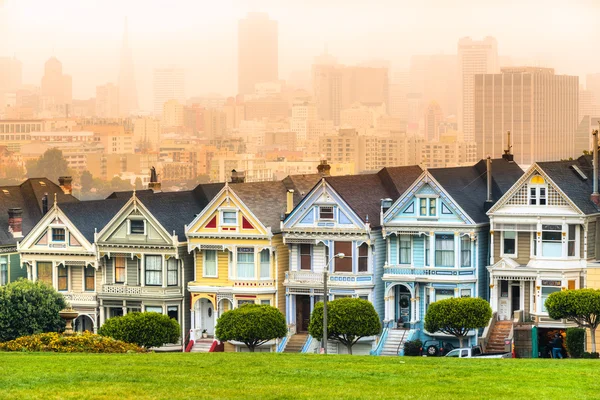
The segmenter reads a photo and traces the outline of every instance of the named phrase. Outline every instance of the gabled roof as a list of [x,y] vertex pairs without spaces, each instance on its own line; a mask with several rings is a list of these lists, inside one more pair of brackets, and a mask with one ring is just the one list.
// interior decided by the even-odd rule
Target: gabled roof
[[60,208],[81,233],[90,243],[94,243],[94,233],[102,230],[106,225],[119,211],[127,202],[129,199],[124,196],[100,200],[84,201],[68,204],[59,204]]
[[[589,198],[593,191],[593,163],[592,156],[580,156],[577,160],[535,163],[581,211],[586,214],[597,214],[600,210]],[[572,166],[576,166],[587,176],[587,180],[583,180]]]
[[[486,160],[482,160],[473,166],[446,168],[436,168],[428,170],[429,174],[435,179],[452,198],[471,218],[476,223],[484,223],[489,221],[484,204],[487,198],[487,175]],[[497,201],[506,193],[523,174],[523,170],[514,162],[509,162],[503,159],[492,159],[492,200]]]
[[23,217],[22,224],[23,236],[26,236],[42,217],[42,199],[47,192],[48,196],[48,208],[51,208],[54,201],[54,193],[57,197],[57,202],[67,202],[72,203],[80,201],[72,195],[66,195],[59,186],[46,178],[31,178],[18,185],[0,187],[0,246],[16,244],[17,240],[13,236],[8,230],[8,210],[11,208],[21,208],[23,211]]

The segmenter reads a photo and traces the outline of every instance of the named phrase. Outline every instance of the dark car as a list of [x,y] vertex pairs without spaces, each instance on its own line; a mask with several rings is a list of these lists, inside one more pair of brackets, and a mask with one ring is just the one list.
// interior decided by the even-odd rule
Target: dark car
[[440,340],[428,340],[423,343],[421,350],[421,355],[430,356],[444,356],[451,350],[455,349],[455,346],[448,342]]

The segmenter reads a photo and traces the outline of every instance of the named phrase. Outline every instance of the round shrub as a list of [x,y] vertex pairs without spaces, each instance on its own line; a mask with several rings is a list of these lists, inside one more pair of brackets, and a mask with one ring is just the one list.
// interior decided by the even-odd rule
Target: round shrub
[[159,347],[169,343],[176,343],[180,337],[180,325],[173,319],[165,315],[154,312],[132,312],[120,317],[115,317],[108,319],[99,330],[100,335],[106,336],[129,343],[133,343],[146,348]]
[[0,287],[0,342],[9,341],[23,336],[47,332],[54,332],[63,331],[65,327],[65,322],[59,315],[59,311],[66,307],[66,303],[62,295],[53,288],[41,282],[35,282],[22,279]]
[[83,352],[84,353],[115,353],[142,352],[145,350],[133,344],[86,332],[80,335],[70,336],[62,336],[57,333],[53,332],[20,337],[11,341],[0,343],[0,351],[54,352],[63,353]]
[[405,342],[404,347],[404,355],[407,356],[419,356],[422,347],[422,343],[421,340],[417,339],[416,340],[410,341]]
[[575,358],[583,358],[584,352],[585,330],[581,328],[568,328],[566,331],[566,347],[570,357]]

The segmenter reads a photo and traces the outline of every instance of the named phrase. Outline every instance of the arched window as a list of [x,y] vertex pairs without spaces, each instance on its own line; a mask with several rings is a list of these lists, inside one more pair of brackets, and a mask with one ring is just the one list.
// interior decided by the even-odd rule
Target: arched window
[[529,183],[529,205],[547,205],[547,185],[544,179],[541,175],[535,174],[531,179]]

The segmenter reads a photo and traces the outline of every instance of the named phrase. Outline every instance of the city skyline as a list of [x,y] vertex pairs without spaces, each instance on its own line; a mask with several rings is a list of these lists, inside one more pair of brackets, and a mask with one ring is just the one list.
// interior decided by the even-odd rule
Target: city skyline
[[[2,50],[5,56],[14,56],[23,63],[23,83],[37,83],[41,77],[44,62],[53,55],[62,62],[65,73],[73,76],[73,97],[80,100],[94,97],[96,85],[117,81],[123,36],[122,24],[125,17],[129,18],[129,41],[133,56],[140,107],[145,110],[152,110],[152,70],[166,65],[186,69],[187,96],[217,93],[230,97],[237,93],[237,23],[250,11],[263,11],[279,24],[279,78],[287,81],[292,74],[309,78],[312,59],[327,47],[341,64],[352,65],[372,60],[387,60],[391,63],[390,74],[409,68],[411,55],[456,54],[457,41],[466,35],[478,40],[491,35],[498,41],[498,56],[510,56],[513,64],[552,67],[559,74],[579,75],[581,84],[585,82],[585,74],[596,72],[600,56],[592,51],[594,38],[600,36],[600,29],[593,18],[600,5],[590,1],[553,2],[554,6],[539,7],[543,3],[534,1],[521,6],[515,3],[501,6],[486,2],[482,5],[466,0],[451,10],[438,1],[430,2],[429,7],[384,1],[372,7],[358,1],[344,6],[345,23],[329,27],[342,4],[335,1],[324,4],[310,2],[302,7],[270,1],[228,1],[197,14],[195,2],[182,2],[166,9],[161,1],[145,3],[141,12],[136,1],[121,5],[110,0],[101,7],[66,1],[60,10],[39,2],[6,0],[0,12],[7,23],[3,32],[6,36]],[[308,29],[299,29],[298,22],[309,18],[313,21]],[[32,17],[25,14],[31,5],[43,10]],[[464,14],[478,15],[475,22]],[[506,26],[506,18],[510,18],[510,30]],[[62,26],[59,32],[53,26]]]

